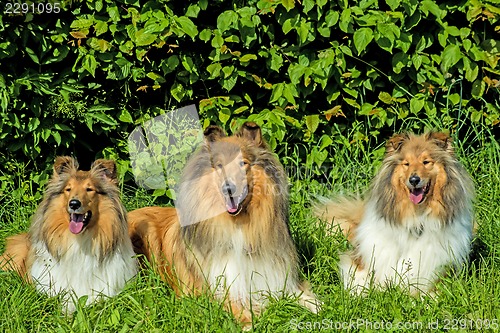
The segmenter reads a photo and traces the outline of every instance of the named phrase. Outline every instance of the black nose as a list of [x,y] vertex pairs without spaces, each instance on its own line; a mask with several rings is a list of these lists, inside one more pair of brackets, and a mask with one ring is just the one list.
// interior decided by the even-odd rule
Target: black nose
[[73,199],[69,201],[69,204],[68,204],[71,209],[76,210],[81,207],[81,203],[80,201],[76,199]]
[[420,177],[416,175],[411,175],[409,179],[409,183],[413,186],[417,186],[421,180],[421,178]]
[[236,194],[236,187],[234,183],[227,181],[222,185],[222,193],[225,195],[232,196],[235,192]]

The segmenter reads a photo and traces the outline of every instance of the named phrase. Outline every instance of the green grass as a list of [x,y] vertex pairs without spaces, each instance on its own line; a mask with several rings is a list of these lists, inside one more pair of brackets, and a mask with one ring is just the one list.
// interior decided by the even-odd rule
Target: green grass
[[[432,297],[413,298],[397,288],[381,291],[371,291],[367,297],[353,297],[342,288],[338,275],[338,253],[347,247],[346,240],[339,234],[327,235],[312,215],[310,207],[319,195],[327,195],[332,192],[364,191],[376,169],[377,161],[371,162],[369,157],[359,162],[343,150],[334,155],[335,166],[330,179],[321,178],[324,184],[310,178],[306,172],[297,172],[291,187],[291,231],[302,258],[303,274],[324,304],[322,311],[316,316],[297,305],[293,299],[273,300],[265,312],[255,320],[254,331],[260,332],[319,331],[335,331],[343,328],[347,331],[368,331],[381,329],[385,331],[430,331],[437,332],[465,327],[485,330],[487,324],[499,331],[500,305],[500,267],[498,237],[500,230],[500,149],[497,143],[485,140],[475,147],[459,147],[458,154],[474,178],[477,186],[477,199],[475,203],[478,233],[473,255],[474,260],[459,274],[445,278],[438,286],[438,296]],[[170,288],[150,270],[146,270],[130,282],[120,295],[89,307],[80,307],[72,317],[64,316],[60,310],[60,299],[38,294],[32,286],[24,284],[17,275],[6,272],[0,272],[0,332],[236,332],[240,330],[233,318],[221,305],[208,296],[176,298]],[[0,248],[3,249],[5,237],[27,229],[36,200],[26,200],[12,189],[2,194],[0,213]],[[143,191],[134,192],[127,187],[124,191],[124,201],[128,209],[132,209],[155,204],[150,196]]]

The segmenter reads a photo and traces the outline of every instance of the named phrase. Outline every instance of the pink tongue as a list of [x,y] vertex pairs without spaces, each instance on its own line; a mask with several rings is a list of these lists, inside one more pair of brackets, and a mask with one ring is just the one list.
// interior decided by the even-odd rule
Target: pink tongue
[[69,225],[69,227],[70,231],[74,234],[78,234],[83,230],[84,224],[85,223],[81,222],[71,221]]
[[410,195],[410,200],[415,204],[419,204],[423,199],[423,194],[424,194],[422,189],[417,189],[419,190],[414,190],[414,192],[411,192]]
[[78,214],[72,213],[70,216],[70,221],[69,228],[72,233],[77,234],[78,234],[83,230],[84,224],[83,222],[84,216],[83,214]]
[[234,213],[238,210],[238,206],[235,199],[231,197],[230,197],[226,199],[226,207],[228,212],[230,213]]

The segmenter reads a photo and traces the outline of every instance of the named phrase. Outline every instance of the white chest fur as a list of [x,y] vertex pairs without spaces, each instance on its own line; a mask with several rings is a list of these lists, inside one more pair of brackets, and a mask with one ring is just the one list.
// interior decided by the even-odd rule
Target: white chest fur
[[[93,302],[102,295],[113,296],[119,293],[123,288],[126,282],[134,276],[137,271],[136,262],[131,245],[119,245],[117,249],[100,260],[91,250],[90,244],[73,242],[64,254],[57,260],[50,254],[43,242],[33,244],[34,259],[30,272],[37,289],[51,296],[55,295],[61,292],[69,292],[68,297],[88,295],[87,305]],[[65,308],[71,312],[76,308],[69,298]]]
[[266,297],[270,294],[274,296],[282,296],[282,294],[300,294],[297,278],[292,274],[289,260],[278,257],[275,250],[267,252],[263,250],[255,252],[246,244],[242,230],[235,230],[231,236],[231,244],[229,248],[214,249],[214,253],[205,263],[208,267],[206,279],[215,293],[220,297],[228,296],[232,301],[236,301],[242,305],[249,306],[250,298],[256,304],[264,305]]
[[[393,225],[374,214],[366,214],[356,232],[355,240],[358,245],[357,253],[361,259],[363,268],[355,272],[353,276],[353,260],[348,260],[344,257],[341,261],[341,269],[345,279],[348,275],[355,280],[344,281],[347,286],[366,286],[372,278],[375,284],[393,283],[409,285],[411,291],[420,290],[427,291],[431,289],[437,278],[447,266],[460,266],[468,256],[472,234],[472,218],[467,214],[463,214],[447,225],[442,225],[438,219],[425,215],[421,215],[397,225]],[[352,274],[345,274],[348,270]]]

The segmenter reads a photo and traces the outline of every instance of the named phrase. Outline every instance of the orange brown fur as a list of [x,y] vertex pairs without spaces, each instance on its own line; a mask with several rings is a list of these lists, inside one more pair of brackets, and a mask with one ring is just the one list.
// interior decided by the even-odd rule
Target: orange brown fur
[[17,272],[20,276],[29,281],[29,276],[27,275],[26,264],[26,259],[27,259],[30,246],[29,238],[27,233],[20,234],[11,236],[6,239],[6,247],[5,251],[0,258],[0,269],[4,270],[8,270]]
[[[444,224],[448,223],[453,220],[456,206],[465,206],[467,201],[474,195],[474,187],[460,163],[456,158],[452,146],[452,139],[443,133],[430,132],[424,135],[418,136],[407,133],[396,135],[389,140],[386,146],[386,156],[372,186],[372,193],[377,193],[378,198],[377,203],[381,214],[393,223],[399,223],[409,217],[415,217],[424,210],[430,210],[432,216],[440,220]],[[417,175],[423,183],[428,184],[429,188],[421,205],[415,205],[409,199],[411,186],[407,183],[411,175]],[[387,186],[387,181],[390,177],[391,186]],[[461,193],[464,187],[467,193]]]
[[[68,232],[68,217],[67,204],[73,198],[77,198],[81,203],[82,211],[92,211],[92,219],[86,228],[87,237],[92,240],[93,253],[97,256],[103,256],[114,250],[120,240],[116,235],[123,234],[124,230],[124,223],[109,223],[113,221],[126,219],[126,212],[121,204],[116,204],[120,200],[117,188],[116,167],[113,161],[101,160],[96,161],[102,168],[89,171],[77,170],[78,166],[73,159],[58,158],[54,166],[55,172],[53,180],[46,191],[51,194],[50,201],[43,201],[44,216],[50,216],[50,220],[45,222],[40,219],[35,219],[33,227],[34,237],[44,239],[48,249],[52,256],[58,259],[78,236]],[[110,181],[104,182],[98,171],[104,169]],[[64,171],[61,175],[56,173]],[[101,195],[106,192],[106,197]]]
[[317,209],[317,215],[341,229],[355,249],[340,255],[340,270],[346,288],[354,287],[356,293],[373,283],[379,286],[391,281],[408,285],[412,293],[431,291],[446,267],[459,268],[468,256],[472,237],[474,185],[471,178],[454,154],[450,137],[443,133],[430,132],[423,135],[404,133],[393,136],[386,144],[386,154],[380,169],[373,179],[370,190],[364,200],[344,198],[335,200]]
[[[264,143],[259,126],[247,122],[236,135],[227,137],[219,127],[209,127],[205,133],[205,145],[189,160],[182,177],[175,208],[148,207],[129,212],[129,231],[137,253],[143,253],[160,274],[179,295],[186,294],[196,295],[210,290],[216,297],[223,299],[228,309],[243,323],[251,323],[252,314],[258,314],[266,302],[261,300],[263,292],[275,294],[281,291],[300,294],[301,303],[316,312],[316,299],[305,283],[299,281],[298,258],[288,227],[288,184],[283,168]],[[220,276],[224,282],[218,282]]]
[[[119,292],[127,280],[135,275],[136,267],[132,245],[128,235],[128,227],[125,209],[121,202],[117,182],[115,162],[108,160],[96,160],[89,171],[78,170],[78,163],[72,157],[58,157],[53,165],[54,173],[45,191],[43,200],[34,214],[28,233],[12,236],[7,239],[6,251],[3,255],[3,267],[17,272],[29,282],[34,282],[37,289],[52,296],[62,291],[73,292],[78,296],[88,295],[88,304],[100,297],[100,293],[111,296]],[[65,302],[67,311],[74,311],[74,304]]]

